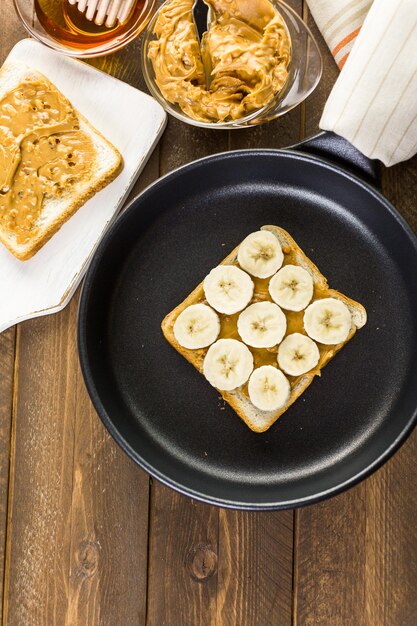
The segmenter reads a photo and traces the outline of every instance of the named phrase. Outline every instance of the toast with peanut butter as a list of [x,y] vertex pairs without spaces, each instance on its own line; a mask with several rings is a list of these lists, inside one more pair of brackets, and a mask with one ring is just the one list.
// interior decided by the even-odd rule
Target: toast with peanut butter
[[165,317],[161,325],[162,331],[168,342],[202,374],[254,433],[265,432],[300,397],[323,368],[366,322],[366,310],[362,305],[328,286],[326,279],[289,234],[279,226],[267,225],[247,237],[191,292],[189,296]]
[[122,169],[122,158],[118,150],[94,128],[71,104],[67,98],[41,73],[20,63],[7,61],[0,70],[0,240],[18,259],[25,260],[33,256],[86,201],[112,181]]

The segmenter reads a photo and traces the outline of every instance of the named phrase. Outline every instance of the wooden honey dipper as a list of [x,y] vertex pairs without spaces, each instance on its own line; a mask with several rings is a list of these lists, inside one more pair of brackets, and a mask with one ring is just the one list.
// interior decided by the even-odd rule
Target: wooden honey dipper
[[84,13],[86,18],[99,26],[105,24],[106,27],[111,28],[115,25],[117,21],[122,24],[126,21],[134,5],[136,0],[68,0],[70,4],[77,5],[78,10],[82,13]]

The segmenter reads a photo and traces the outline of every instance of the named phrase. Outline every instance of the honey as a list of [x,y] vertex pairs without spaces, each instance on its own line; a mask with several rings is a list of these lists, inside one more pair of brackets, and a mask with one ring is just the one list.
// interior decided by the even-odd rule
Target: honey
[[88,20],[83,13],[79,11],[77,5],[73,5],[67,0],[34,0],[34,4],[36,15],[40,23],[50,36],[63,45],[86,51],[90,48],[94,48],[108,44],[121,42],[140,26],[149,16],[157,0],[137,0],[134,5],[130,14],[123,24],[116,23],[114,27],[109,28],[104,25],[98,26],[92,21]]

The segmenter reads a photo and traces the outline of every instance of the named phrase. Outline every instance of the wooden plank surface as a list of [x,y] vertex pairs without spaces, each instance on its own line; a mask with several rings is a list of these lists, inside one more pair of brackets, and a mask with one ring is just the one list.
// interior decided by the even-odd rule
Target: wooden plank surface
[[148,613],[147,626],[206,626],[215,622],[216,617],[217,574],[218,562],[218,509],[194,501],[178,494],[160,484],[153,482],[152,489],[150,524],[148,586]]
[[146,564],[147,544],[148,480],[119,449],[105,431],[90,405],[79,370],[76,347],[76,325],[77,303],[76,297],[62,314],[33,320],[22,325],[18,332],[17,363],[19,382],[16,398],[12,476],[11,481],[12,493],[7,549],[7,567],[5,581],[5,624],[103,624],[103,610],[108,624],[118,624],[121,617],[124,624],[137,624],[140,616],[144,618],[146,607]]
[[244,624],[250,626],[264,625],[279,626],[290,626],[292,622],[293,548],[293,512],[257,513],[220,510],[219,519],[219,554],[221,558],[218,574],[217,607],[217,620],[215,624],[229,626]]
[[[10,444],[12,415],[14,375],[15,333],[15,328],[11,328],[0,335],[0,369],[1,373],[0,380],[0,600],[3,596],[3,584],[5,551],[7,524],[8,496],[9,468]],[[2,623],[1,610],[0,612],[0,624]]]
[[[102,624],[113,626],[145,623],[146,610],[148,498],[149,479],[122,452],[105,431],[90,403],[79,368],[76,344],[76,322],[78,299],[77,295],[64,311],[55,315],[28,321],[19,327],[16,360],[14,442],[11,451],[12,466],[5,580],[4,624],[20,626],[39,624],[45,625]],[[96,61],[95,65],[105,70],[107,62],[112,74],[136,85],[142,86],[142,77],[136,62],[126,63],[124,50],[118,55]],[[133,193],[158,176],[158,151],[155,151]],[[19,21],[10,10],[7,17],[11,44],[4,47],[4,56],[11,47],[14,29]],[[140,42],[130,45],[129,59],[138,58]]]
[[[414,626],[417,622],[417,480],[414,466],[417,450],[417,432],[381,471],[364,483],[330,501],[300,511],[259,514],[219,510],[184,497],[151,480],[120,451],[103,428],[90,403],[79,371],[75,337],[77,298],[60,314],[26,322],[18,328],[16,354],[14,329],[0,335],[0,568],[6,544],[4,626],[83,625],[221,626]],[[197,157],[233,148],[285,146],[316,132],[324,101],[338,73],[323,41],[310,20],[323,52],[325,71],[321,85],[303,106],[267,126],[226,133],[191,128],[171,118],[165,134],[132,195],[164,173]],[[386,171],[383,190],[417,230],[415,199],[417,192],[417,158]],[[139,65],[140,40],[114,55],[93,61],[94,65],[142,89],[144,85]],[[16,40],[25,35],[14,13],[11,0],[0,1],[0,64]],[[291,5],[301,12],[301,0],[292,0]],[[12,472],[8,481],[9,453]]]
[[184,497],[154,482],[151,508],[148,597],[148,626],[205,626],[216,625],[235,626],[242,623],[246,626],[269,624],[276,626],[291,626],[293,511],[262,514],[229,511],[202,504]]
[[[15,341],[16,329],[11,328],[0,335],[0,626],[3,622],[3,614],[2,607],[6,540],[7,524],[9,472],[10,444],[12,425],[13,392],[15,387],[14,374]],[[8,2],[0,2],[0,24],[4,25],[0,37],[0,65],[12,46],[24,36],[25,30],[17,21],[12,3]]]

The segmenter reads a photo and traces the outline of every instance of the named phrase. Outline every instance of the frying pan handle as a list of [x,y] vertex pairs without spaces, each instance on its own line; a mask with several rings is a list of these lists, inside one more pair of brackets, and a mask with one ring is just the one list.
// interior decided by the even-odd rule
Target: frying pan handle
[[290,147],[291,149],[307,153],[324,158],[348,170],[374,186],[380,187],[380,164],[378,161],[369,159],[344,138],[329,131],[324,131],[312,137],[302,141]]

